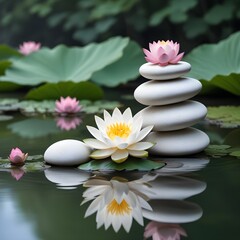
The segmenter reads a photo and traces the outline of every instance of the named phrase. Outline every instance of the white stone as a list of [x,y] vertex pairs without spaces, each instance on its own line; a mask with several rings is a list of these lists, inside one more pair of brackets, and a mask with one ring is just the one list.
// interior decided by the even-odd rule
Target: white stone
[[154,81],[156,80],[146,82],[142,84],[135,90],[134,95],[135,99],[140,103],[144,105],[165,105],[180,102],[191,98],[199,93],[203,85],[198,80],[191,78],[177,78],[177,79],[166,81]]
[[153,147],[149,149],[149,153],[156,155],[178,156],[183,155],[187,155],[194,154],[200,152],[206,148],[208,146],[209,142],[209,137],[203,132],[197,129],[193,128],[187,128],[185,129],[168,132],[153,132],[148,135],[146,139],[146,141],[152,142],[156,144]]
[[191,70],[191,65],[188,63],[183,61],[179,61],[177,64],[170,64],[166,66],[161,66],[156,64],[148,63],[143,64],[139,69],[140,74],[144,77],[148,79],[157,80],[165,80],[177,78],[186,74]]
[[196,195],[202,192],[206,189],[206,183],[201,181],[185,177],[179,176],[159,176],[154,180],[148,183],[151,187],[151,191],[148,192],[147,195],[150,199],[179,199],[179,200],[188,198],[189,197]]
[[148,202],[152,208],[152,211],[144,209],[143,210],[143,216],[148,219],[154,221],[160,222],[175,223],[183,223],[192,222],[198,220],[202,215],[202,210],[200,206],[196,204],[187,201],[175,200],[151,200]]
[[44,154],[44,160],[48,163],[52,165],[67,166],[75,166],[85,162],[88,161],[90,153],[90,148],[86,146],[83,142],[77,140],[69,139],[65,139],[67,140],[62,140],[55,143],[48,147]]
[[161,106],[150,106],[145,108],[141,111],[143,119],[143,126],[147,126],[154,125],[153,131],[170,131],[182,129],[193,125],[205,118],[207,113],[207,109],[204,105],[200,103],[195,101],[188,100],[183,102],[169,105]]
[[79,185],[83,184],[83,182],[84,182],[90,178],[91,174],[88,172],[81,171],[80,169],[74,168],[55,167],[51,167],[44,170],[45,177],[51,182],[56,184],[57,186],[57,188],[71,190],[69,189],[74,189]]

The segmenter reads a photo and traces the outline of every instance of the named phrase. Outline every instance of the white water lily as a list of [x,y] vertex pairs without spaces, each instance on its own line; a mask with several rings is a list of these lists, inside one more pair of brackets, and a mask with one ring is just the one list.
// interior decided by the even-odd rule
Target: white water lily
[[111,224],[116,233],[123,226],[126,231],[129,232],[131,227],[133,218],[141,225],[143,225],[142,209],[152,210],[151,206],[147,203],[148,198],[144,192],[151,191],[148,186],[140,181],[136,181],[128,182],[124,179],[117,180],[113,178],[112,180],[92,179],[88,180],[84,185],[85,187],[89,187],[83,194],[84,199],[82,203],[83,204],[89,201],[93,200],[89,206],[86,212],[85,217],[89,216],[96,212],[97,212],[96,216],[97,228],[99,228],[104,225],[107,230]]
[[148,155],[147,149],[153,146],[153,143],[142,141],[148,134],[152,130],[153,126],[149,126],[142,129],[142,123],[143,121],[140,112],[133,117],[132,113],[130,108],[127,108],[122,114],[118,108],[115,108],[113,112],[112,116],[104,109],[104,120],[97,116],[95,116],[95,119],[98,129],[91,126],[87,126],[89,132],[96,138],[86,139],[84,141],[88,146],[97,150],[92,153],[90,157],[94,159],[103,159],[111,156],[111,159],[115,162],[119,163],[123,162],[127,159],[129,155],[140,158],[147,157]]

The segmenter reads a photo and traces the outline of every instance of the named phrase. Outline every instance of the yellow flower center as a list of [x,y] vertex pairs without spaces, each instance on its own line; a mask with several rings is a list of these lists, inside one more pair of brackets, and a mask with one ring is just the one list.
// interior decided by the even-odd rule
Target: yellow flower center
[[165,41],[162,40],[162,41],[157,42],[162,46],[164,46],[168,44],[169,42],[169,40]]
[[125,123],[116,123],[112,124],[107,127],[107,132],[106,130],[108,137],[112,140],[116,139],[114,138],[117,137],[124,138],[124,139],[128,137],[130,135],[131,131],[131,126],[129,124]]
[[114,199],[108,204],[107,209],[108,213],[112,214],[113,215],[123,215],[128,214],[128,215],[130,214],[132,209],[131,208],[127,202],[123,199],[121,203],[120,204]]

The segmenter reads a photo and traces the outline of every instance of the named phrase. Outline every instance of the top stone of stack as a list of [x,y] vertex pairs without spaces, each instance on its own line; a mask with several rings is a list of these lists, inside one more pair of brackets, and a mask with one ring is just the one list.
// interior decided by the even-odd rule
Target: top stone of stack
[[163,66],[155,64],[149,62],[142,65],[139,70],[140,74],[144,77],[148,79],[155,80],[170,80],[180,77],[188,73],[191,69],[191,65],[189,63],[182,61],[177,62],[179,63]]

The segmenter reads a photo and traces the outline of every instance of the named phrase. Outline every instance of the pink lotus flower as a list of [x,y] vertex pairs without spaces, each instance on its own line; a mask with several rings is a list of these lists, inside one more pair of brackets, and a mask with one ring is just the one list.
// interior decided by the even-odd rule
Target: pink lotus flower
[[163,223],[151,221],[145,228],[144,237],[146,239],[150,237],[152,237],[152,240],[180,240],[181,236],[187,236],[187,235],[184,229],[177,224],[165,223]]
[[11,169],[11,173],[12,177],[16,179],[17,181],[21,179],[25,173],[23,169],[19,168],[13,168],[15,169]]
[[76,100],[76,98],[72,98],[68,96],[68,97],[65,98],[61,97],[59,102],[59,100],[56,101],[56,106],[55,111],[61,115],[64,115],[77,113],[81,110],[81,106],[79,105],[79,101]]
[[57,125],[60,129],[68,131],[72,129],[74,129],[82,122],[80,118],[78,117],[59,117],[55,120],[57,121]]
[[143,49],[144,52],[146,56],[145,57],[146,61],[154,64],[158,64],[161,66],[165,66],[169,64],[175,64],[181,60],[184,54],[184,52],[183,52],[179,54],[179,45],[177,42],[173,43],[173,41],[166,40],[168,41],[161,41],[150,43],[149,44],[149,50],[145,49]]
[[23,54],[24,55],[28,55],[33,52],[37,51],[41,48],[41,44],[40,43],[32,42],[34,41],[30,41],[28,42],[23,42],[23,44],[19,46],[19,52]]
[[11,151],[11,152],[8,159],[9,159],[12,165],[16,165],[20,166],[25,164],[24,163],[28,155],[28,153],[24,154],[19,148],[15,148],[14,150],[14,147]]

